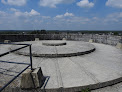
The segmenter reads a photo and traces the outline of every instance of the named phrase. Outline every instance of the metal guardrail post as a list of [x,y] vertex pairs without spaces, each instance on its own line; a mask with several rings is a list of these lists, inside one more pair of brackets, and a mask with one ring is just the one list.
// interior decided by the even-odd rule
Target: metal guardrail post
[[32,54],[31,45],[29,46],[30,56],[30,62],[31,70],[33,70],[32,63]]

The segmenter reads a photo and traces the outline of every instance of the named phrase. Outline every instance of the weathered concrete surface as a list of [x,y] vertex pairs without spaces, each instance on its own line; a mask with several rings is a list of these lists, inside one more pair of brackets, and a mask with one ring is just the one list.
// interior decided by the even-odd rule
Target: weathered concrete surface
[[34,84],[34,88],[38,88],[42,86],[44,82],[44,78],[45,79],[42,72],[41,67],[40,68],[36,68],[32,73],[33,80]]
[[[109,81],[117,79],[122,77],[122,50],[112,46],[102,44],[92,43],[96,48],[96,51],[92,53],[81,56],[72,57],[58,58],[45,58],[33,57],[33,65],[36,69],[36,67],[41,67],[43,72],[44,76],[49,76],[49,79],[45,87],[46,90],[60,88],[62,87],[67,89],[70,88],[74,89],[75,91],[75,87],[82,87],[78,89],[80,90],[83,86],[98,84],[105,82],[109,85]],[[29,62],[29,58],[25,56],[13,54],[11,54],[0,58],[0,60],[4,60],[20,62]],[[12,71],[20,71],[25,66],[17,65],[12,65],[8,64],[0,63],[0,67],[5,68]],[[105,89],[109,89],[109,86],[108,88],[102,89],[95,91],[96,92],[112,92],[111,87],[108,91]],[[0,84],[3,85],[3,80],[9,80],[10,76],[7,76],[2,79],[0,79]],[[117,90],[112,91],[114,92],[120,92],[122,91],[121,86],[122,84],[119,84],[121,85],[116,87],[118,87]],[[5,71],[5,73],[9,74],[10,73],[9,71]],[[1,77],[5,76],[3,75],[5,74],[0,74]],[[16,86],[19,86],[19,80],[17,80],[18,85]],[[0,46],[3,48],[4,48],[4,46]],[[0,71],[4,72],[1,69],[0,70]],[[104,86],[106,84],[101,84]],[[122,81],[121,78],[120,81]],[[112,87],[113,89],[114,87],[114,86]],[[65,49],[64,50],[65,52]],[[120,91],[117,91],[118,90]]]
[[90,91],[93,92],[122,92],[122,83],[118,83],[118,84],[110,86],[103,88],[95,90]]
[[[110,86],[107,87],[94,90],[91,90],[91,92],[122,92],[122,83],[118,83],[118,84]],[[38,89],[34,90],[36,89],[28,90],[22,90],[19,88],[6,88],[5,91],[2,92],[44,92],[45,90]],[[47,92],[60,92],[60,89],[56,90],[58,91],[53,90],[51,91],[45,91]],[[73,90],[72,92],[74,92]],[[81,92],[81,91],[80,90],[80,92]]]
[[[57,41],[53,40],[49,41],[50,40],[46,40],[42,41],[33,41],[21,42],[24,43],[32,44],[32,55],[36,57],[38,56],[39,57],[55,57],[53,58],[58,57],[64,57],[68,56],[66,57],[77,56],[82,55],[93,52],[95,49],[94,45],[91,44],[87,42],[79,41],[81,42],[73,41],[64,41],[60,40],[59,42],[59,40]],[[25,48],[19,51],[17,51],[17,54],[25,55],[29,55],[29,53],[28,48]],[[12,46],[11,49],[15,49],[21,46]],[[66,44],[64,45],[58,46],[54,46],[59,44]],[[51,45],[53,46],[50,46]]]
[[64,41],[59,40],[59,41],[50,40],[48,41],[44,41],[43,40],[42,45],[51,46],[62,46],[68,44],[66,43],[68,42]]
[[4,53],[8,51],[10,50],[8,48],[12,47],[10,46],[12,45],[6,45],[0,44],[0,54]]
[[37,68],[32,71],[31,69],[29,69],[25,70],[22,74],[21,78],[21,82],[20,87],[24,89],[38,88],[42,86],[44,82],[44,78],[45,79],[42,72],[41,68]]
[[30,69],[25,70],[22,74],[21,81],[21,85],[20,83],[21,88],[27,89],[30,88],[34,88],[34,85],[32,79],[32,74],[31,76],[32,70]]

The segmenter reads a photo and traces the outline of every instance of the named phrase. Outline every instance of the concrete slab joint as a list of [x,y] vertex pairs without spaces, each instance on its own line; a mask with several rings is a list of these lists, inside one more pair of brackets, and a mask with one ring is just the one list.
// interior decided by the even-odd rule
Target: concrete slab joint
[[33,71],[29,69],[27,69],[27,70],[23,72],[21,79],[21,82],[20,87],[23,89],[29,89],[34,88],[38,88],[42,86],[44,82],[44,78],[41,68],[37,68]]

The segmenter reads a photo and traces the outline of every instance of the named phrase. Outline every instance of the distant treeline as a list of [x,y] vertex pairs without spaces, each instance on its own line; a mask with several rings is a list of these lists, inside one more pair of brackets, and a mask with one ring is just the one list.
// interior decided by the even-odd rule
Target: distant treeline
[[101,34],[99,35],[105,34],[118,35],[122,35],[122,31],[106,31],[102,30],[104,31],[94,30],[96,31],[92,30],[88,31],[90,30],[46,30],[42,29],[44,30],[0,30],[0,34],[68,34],[72,33],[77,34]]

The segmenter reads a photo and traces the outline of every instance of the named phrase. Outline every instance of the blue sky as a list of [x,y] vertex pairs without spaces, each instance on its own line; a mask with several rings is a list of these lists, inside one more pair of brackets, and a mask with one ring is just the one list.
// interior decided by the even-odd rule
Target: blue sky
[[0,30],[38,30],[42,29],[51,30],[122,30],[122,0],[0,0]]

